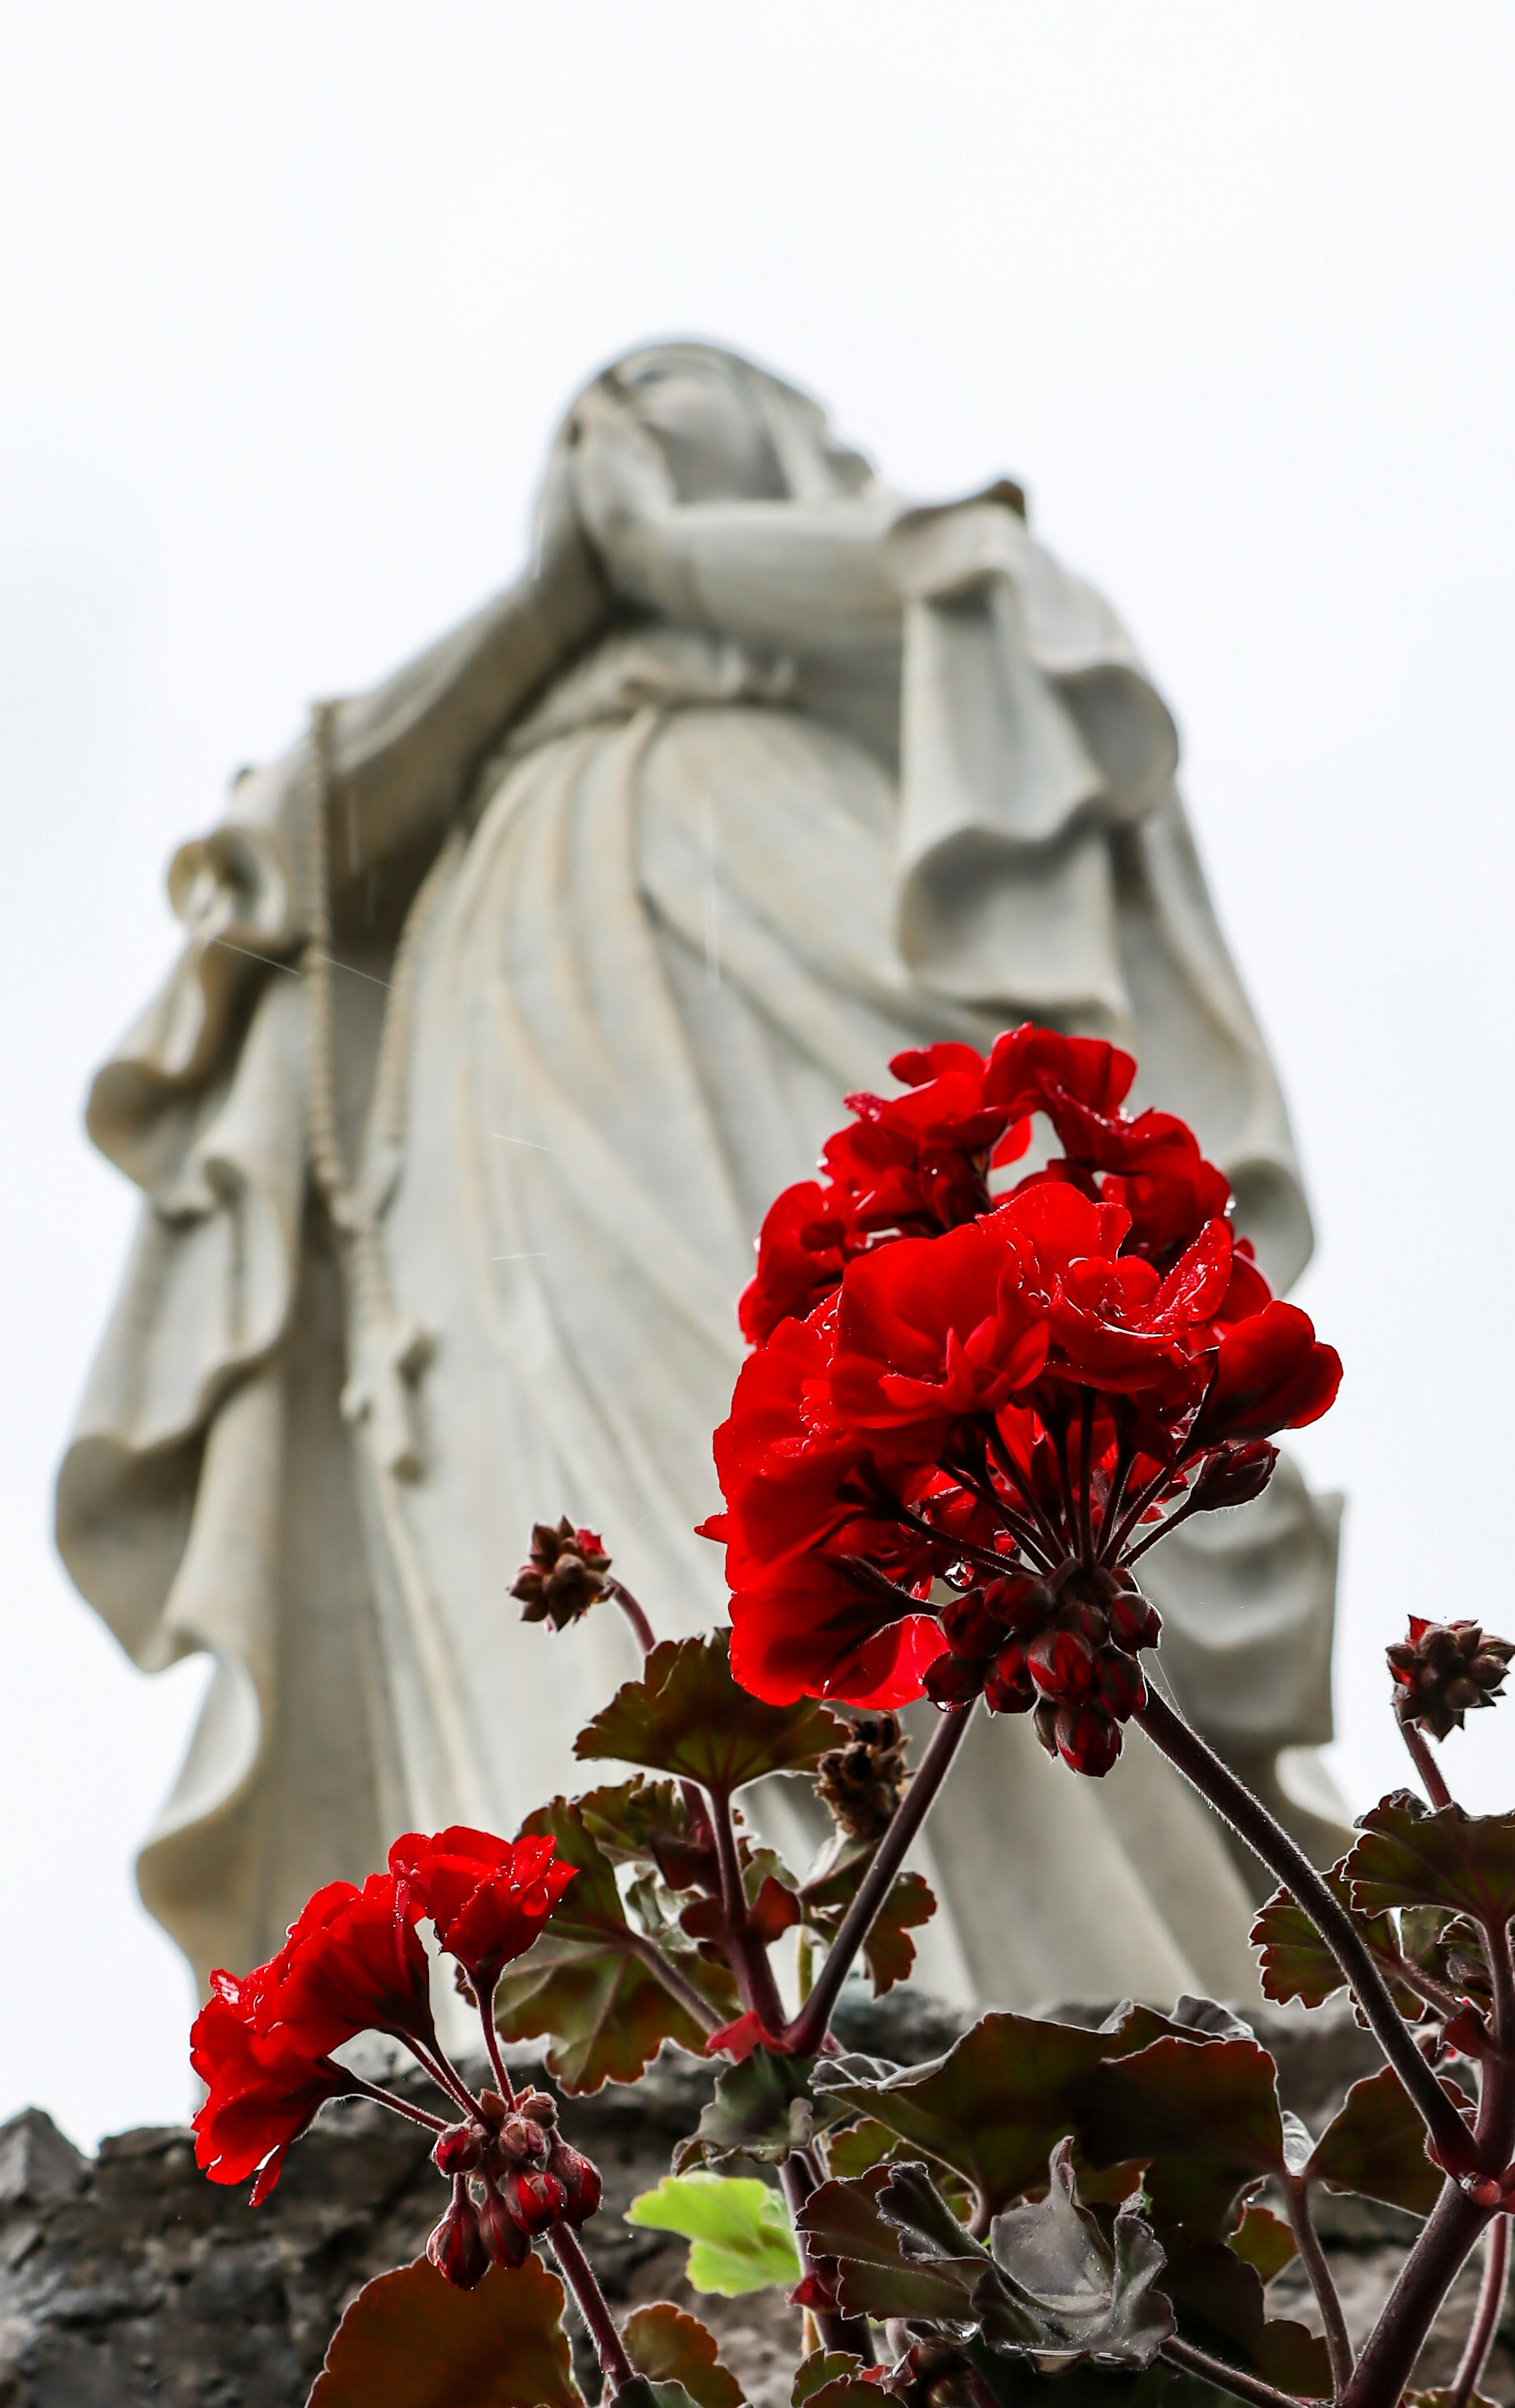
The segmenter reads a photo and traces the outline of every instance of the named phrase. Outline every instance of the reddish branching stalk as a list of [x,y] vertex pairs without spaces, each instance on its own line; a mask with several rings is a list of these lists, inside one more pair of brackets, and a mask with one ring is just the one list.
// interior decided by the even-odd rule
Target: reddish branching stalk
[[1434,1810],[1440,1811],[1453,1804],[1451,1794],[1429,1744],[1418,1725],[1401,1715],[1395,1714],[1403,1740]]
[[784,2012],[767,1950],[752,1929],[749,1918],[739,1853],[728,1798],[705,1790],[705,1805],[713,1836],[721,1879],[721,1895],[727,1958],[747,2012],[756,2016],[765,2034],[778,2034],[785,2022]]
[[549,2229],[548,2242],[588,2329],[611,2397],[633,2380],[635,2372],[606,2300],[576,2234],[565,2224],[557,2224]]
[[[793,2152],[779,2168],[780,2181],[789,2210],[804,2276],[812,2278],[816,2272],[808,2237],[799,2227],[799,2214],[817,2186],[814,2171],[800,2152]],[[867,2319],[848,2317],[837,2310],[812,2305],[809,2309],[822,2346],[828,2350],[852,2352],[867,2366],[873,2365],[875,2355]]]
[[832,1943],[821,1973],[795,2018],[777,2036],[774,2043],[784,2055],[812,2055],[821,2047],[841,1988],[895,1879],[908,1848],[924,1823],[967,1731],[975,1700],[944,1713]]
[[1322,2315],[1335,2392],[1338,2398],[1344,2392],[1353,2371],[1354,2358],[1337,2290],[1310,2214],[1307,2184],[1303,2177],[1288,2176],[1282,2186],[1290,2227]]
[[635,1596],[618,1577],[611,1577],[607,1583],[607,1593],[613,1598],[631,1627],[645,1661],[656,1643],[655,1634],[646,1612]]
[[1234,2368],[1213,2355],[1174,2337],[1164,2344],[1159,2356],[1166,2362],[1257,2408],[1303,2408],[1303,2403],[1260,2378]]
[[1385,2055],[1402,2080],[1445,2165],[1472,2171],[1476,2163],[1473,2136],[1419,2051],[1358,1928],[1314,1866],[1265,1807],[1182,1716],[1151,1686],[1136,1716],[1152,1742],[1248,1844],[1305,1911],[1336,1958]]
[[1507,2286],[1509,2253],[1510,2217],[1502,2214],[1494,2219],[1487,2237],[1485,2258],[1473,2321],[1448,2398],[1448,2408],[1464,2408],[1479,2386],[1497,2330]]

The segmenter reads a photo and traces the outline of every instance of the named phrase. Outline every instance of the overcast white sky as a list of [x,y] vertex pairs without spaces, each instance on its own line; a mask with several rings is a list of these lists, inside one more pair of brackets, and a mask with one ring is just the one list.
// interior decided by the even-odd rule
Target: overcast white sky
[[[79,1132],[86,1077],[174,953],[161,876],[171,846],[216,814],[231,770],[287,740],[310,697],[368,683],[512,574],[553,418],[586,371],[630,341],[683,331],[732,341],[813,388],[900,485],[943,496],[1006,470],[1026,481],[1038,531],[1116,600],[1181,721],[1189,799],[1219,905],[1290,1094],[1320,1236],[1302,1297],[1348,1363],[1339,1408],[1299,1445],[1311,1479],[1350,1492],[1337,1675],[1337,1775],[1359,1806],[1402,1771],[1377,1652],[1408,1611],[1482,1613],[1512,1634],[1507,1420],[1515,1285],[1504,1265],[1511,1182],[1515,341],[1511,341],[1515,19],[1505,1],[1260,0],[639,0],[69,1],[7,9],[0,35],[0,734],[6,1375],[0,1396],[0,1546],[6,1622],[0,1738],[0,2113],[36,2098],[79,2138],[185,2111],[187,1982],[131,1890],[131,1851],[170,1780],[203,1684],[199,1666],[145,1682],[68,1590],[48,1540],[51,1476],[125,1248],[136,1200]],[[1469,1804],[1508,1804],[1511,1723],[1490,1714],[1451,1756]]]

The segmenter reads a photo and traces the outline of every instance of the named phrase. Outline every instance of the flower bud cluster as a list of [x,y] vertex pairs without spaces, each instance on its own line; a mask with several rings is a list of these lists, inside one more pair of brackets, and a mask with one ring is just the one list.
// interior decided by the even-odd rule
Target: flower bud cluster
[[610,1559],[598,1534],[586,1527],[575,1527],[565,1515],[555,1526],[545,1523],[534,1524],[528,1561],[520,1569],[509,1593],[523,1602],[522,1620],[529,1623],[547,1621],[557,1630],[576,1621],[607,1594]]
[[879,1838],[888,1826],[908,1784],[907,1742],[903,1727],[894,1713],[857,1713],[852,1720],[852,1738],[845,1746],[826,1752],[820,1759],[815,1790],[842,1833],[849,1839],[865,1841]]
[[1443,1624],[1410,1617],[1408,1641],[1391,1645],[1385,1653],[1396,1687],[1395,1709],[1401,1722],[1422,1727],[1439,1740],[1463,1724],[1465,1711],[1493,1705],[1498,1697],[1515,1651],[1510,1642],[1487,1632],[1473,1619]]
[[454,2184],[449,2207],[428,2241],[427,2255],[445,2278],[465,2290],[476,2286],[491,2262],[516,2268],[523,2262],[532,2240],[561,2222],[577,2229],[598,2209],[602,2193],[601,2176],[591,2161],[566,2144],[558,2129],[556,2102],[545,2093],[528,2090],[510,2106],[496,2092],[487,2089],[480,2094],[478,2115],[446,2128],[433,2146],[433,2161]]
[[1041,1744],[1080,1772],[1104,1773],[1120,1754],[1120,1726],[1145,1703],[1146,1690],[1136,1654],[1159,1641],[1160,1617],[1123,1568],[1087,1566],[1072,1558],[1045,1579],[1012,1575],[957,1593],[942,1610],[941,1627],[948,1643],[924,1674],[927,1693],[942,1707],[960,1704],[982,1693],[992,1713],[1032,1713]]

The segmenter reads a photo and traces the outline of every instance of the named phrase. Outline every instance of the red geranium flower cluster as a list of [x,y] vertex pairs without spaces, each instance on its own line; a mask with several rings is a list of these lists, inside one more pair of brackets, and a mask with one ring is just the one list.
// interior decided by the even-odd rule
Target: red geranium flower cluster
[[[736,1677],[758,1696],[893,1707],[925,1692],[946,1706],[982,1693],[994,1712],[1034,1711],[1042,1741],[1081,1771],[1103,1774],[1120,1753],[1121,1725],[1146,1698],[1137,1655],[1159,1632],[1130,1567],[1177,1519],[1259,1494],[1277,1458],[1270,1436],[1317,1418],[1334,1400],[1341,1366],[1302,1312],[1277,1300],[1227,1222],[1230,1190],[1185,1125],[1167,1114],[1121,1112],[1136,1065],[1117,1049],[1027,1025],[998,1039],[987,1059],[955,1044],[896,1057],[905,1097],[851,1099],[859,1121],[826,1146],[827,1186],[788,1190],[765,1222],[743,1324],[757,1340],[714,1447],[727,1511],[705,1528],[727,1542]],[[986,1187],[990,1168],[1024,1152],[1035,1112],[1050,1121],[1065,1151],[996,1203]]]
[[550,1862],[553,1842],[534,1838],[512,1842],[457,1828],[429,1839],[412,1833],[395,1843],[387,1873],[371,1875],[361,1889],[347,1882],[332,1883],[311,1898],[277,1956],[241,1980],[218,1970],[192,2034],[192,2061],[208,2094],[194,2120],[197,2163],[215,2181],[235,2185],[256,2173],[252,2203],[266,2198],[278,2181],[288,2149],[328,2098],[371,2092],[371,2086],[335,2061],[334,2052],[367,2029],[400,2040],[454,2100],[469,2096],[448,2076],[432,2014],[427,1957],[415,1926],[431,1919],[440,1946],[460,1963],[486,2009],[503,1966],[531,1945],[574,1872]]

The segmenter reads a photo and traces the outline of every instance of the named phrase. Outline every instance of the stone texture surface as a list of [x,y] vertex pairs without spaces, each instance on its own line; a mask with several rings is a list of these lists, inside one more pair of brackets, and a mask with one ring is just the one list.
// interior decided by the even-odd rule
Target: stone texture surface
[[[274,2198],[257,2211],[198,2174],[186,2131],[150,2128],[108,2139],[93,2160],[78,2153],[40,2110],[27,2110],[0,2131],[0,2408],[301,2408],[342,2306],[366,2279],[418,2254],[445,2198],[419,2130],[364,2103],[334,2106],[293,2156]],[[710,2082],[704,2066],[670,2056],[636,2091],[613,2088],[565,2107],[567,2133],[603,2167],[607,2201],[588,2238],[607,2295],[622,2307],[666,2297],[702,2315],[755,2408],[784,2408],[800,2322],[777,2291],[729,2301],[692,2295],[682,2278],[683,2243],[624,2224],[624,2206],[665,2171],[672,2144],[692,2128]],[[1317,2128],[1351,2081],[1374,2066],[1373,2043],[1344,2016],[1255,2016],[1279,2057],[1285,2100]],[[1322,2220],[1351,2325],[1367,2325],[1392,2282],[1410,2220],[1358,2202],[1323,2202]],[[842,2038],[908,2062],[937,2052],[958,2028],[956,2018],[909,1996],[861,2013]],[[1423,2369],[1426,2379],[1447,2380],[1465,2328],[1476,2274],[1470,2270]],[[1515,2401],[1515,2327],[1508,2315],[1486,2388],[1495,2401]],[[1278,2308],[1313,2321],[1313,2306],[1291,2270],[1274,2288]],[[576,2342],[581,2378],[593,2397],[594,2372]]]

